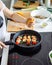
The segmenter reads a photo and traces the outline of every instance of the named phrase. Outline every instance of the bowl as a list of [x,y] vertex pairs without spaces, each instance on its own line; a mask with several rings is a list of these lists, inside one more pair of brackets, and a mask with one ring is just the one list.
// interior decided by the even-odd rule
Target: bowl
[[52,49],[49,53],[49,58],[52,65]]
[[35,21],[41,23],[39,22],[44,22],[48,20],[49,20],[49,18],[51,15],[51,13],[45,9],[41,8],[43,9],[34,10],[31,12],[31,16],[35,18]]

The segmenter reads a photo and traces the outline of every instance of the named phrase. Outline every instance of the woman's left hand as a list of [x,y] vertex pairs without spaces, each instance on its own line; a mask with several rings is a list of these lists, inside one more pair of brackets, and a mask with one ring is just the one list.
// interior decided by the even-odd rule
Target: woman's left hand
[[0,46],[1,50],[2,48],[6,48],[6,45],[2,42],[0,40]]

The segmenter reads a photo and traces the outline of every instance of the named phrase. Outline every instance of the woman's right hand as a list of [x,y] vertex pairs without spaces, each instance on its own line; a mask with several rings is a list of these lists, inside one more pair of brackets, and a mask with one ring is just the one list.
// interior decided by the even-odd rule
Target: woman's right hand
[[0,40],[0,46],[1,50],[2,48],[6,48],[6,45],[2,42]]
[[33,17],[31,17],[27,19],[26,23],[28,27],[30,27],[34,25],[34,21],[35,22]]

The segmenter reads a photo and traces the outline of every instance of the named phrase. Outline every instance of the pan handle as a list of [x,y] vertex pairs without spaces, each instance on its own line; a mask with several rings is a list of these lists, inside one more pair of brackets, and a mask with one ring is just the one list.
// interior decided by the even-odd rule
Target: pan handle
[[11,41],[4,41],[6,42],[2,42],[6,45],[13,45],[16,44]]

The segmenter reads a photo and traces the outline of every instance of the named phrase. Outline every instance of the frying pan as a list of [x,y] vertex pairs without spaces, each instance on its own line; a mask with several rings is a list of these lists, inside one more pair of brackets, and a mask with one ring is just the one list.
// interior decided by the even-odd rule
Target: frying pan
[[[15,33],[12,40],[10,41],[3,42],[7,45],[16,45],[17,48],[22,51],[29,52],[33,51],[34,50],[38,49],[38,48],[41,44],[41,36],[37,31],[31,30],[21,30],[23,31],[19,31]],[[29,46],[21,44],[18,45],[16,44],[16,40],[18,36],[25,35],[23,34],[32,35],[33,35],[37,37],[38,43],[35,45],[29,45]]]

